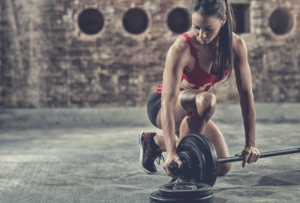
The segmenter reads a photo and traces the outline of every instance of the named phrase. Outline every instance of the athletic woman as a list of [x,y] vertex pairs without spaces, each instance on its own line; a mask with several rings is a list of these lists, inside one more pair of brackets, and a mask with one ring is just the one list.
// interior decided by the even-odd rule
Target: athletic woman
[[[167,151],[167,156],[163,166],[167,175],[176,178],[167,168],[172,162],[176,162],[181,169],[182,163],[176,152],[176,148],[184,136],[193,133],[200,133],[207,137],[212,143],[216,150],[218,158],[230,157],[229,149],[222,134],[216,125],[210,120],[216,108],[216,97],[208,91],[217,83],[228,78],[233,68],[235,69],[237,87],[239,94],[245,132],[245,147],[243,151],[235,156],[244,155],[243,168],[247,162],[249,164],[257,161],[260,155],[256,147],[255,132],[255,121],[256,117],[252,89],[252,79],[247,57],[247,51],[244,40],[233,32],[233,20],[229,0],[193,0],[191,4],[192,28],[187,32],[179,36],[170,48],[166,60],[163,75],[163,81],[151,96],[148,102],[147,110],[150,121],[157,127],[162,129],[164,137],[154,133],[140,133],[138,138],[140,147],[140,164],[143,170],[148,173],[157,172],[154,162],[155,158],[162,158],[161,152]],[[219,165],[218,175],[225,175],[231,169],[232,163],[224,163]],[[175,140],[176,134],[179,140]]]

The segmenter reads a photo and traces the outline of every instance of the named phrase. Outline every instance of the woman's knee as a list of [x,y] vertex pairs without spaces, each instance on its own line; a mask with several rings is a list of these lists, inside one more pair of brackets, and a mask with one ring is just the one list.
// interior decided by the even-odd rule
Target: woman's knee
[[213,114],[216,108],[216,96],[209,92],[203,92],[196,95],[195,102],[197,107],[197,111],[199,115],[199,116],[204,117],[210,118]]
[[224,164],[219,164],[219,168],[218,173],[219,176],[225,176],[230,170],[232,166],[232,163],[222,163]]

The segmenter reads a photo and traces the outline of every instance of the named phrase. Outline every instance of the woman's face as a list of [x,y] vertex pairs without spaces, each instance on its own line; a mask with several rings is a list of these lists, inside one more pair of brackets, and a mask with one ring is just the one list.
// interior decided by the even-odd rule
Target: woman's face
[[214,17],[215,16],[202,15],[196,12],[195,11],[192,15],[192,30],[195,32],[197,40],[201,45],[209,44],[210,43],[217,37],[220,30],[222,26],[226,21],[226,16],[221,20]]

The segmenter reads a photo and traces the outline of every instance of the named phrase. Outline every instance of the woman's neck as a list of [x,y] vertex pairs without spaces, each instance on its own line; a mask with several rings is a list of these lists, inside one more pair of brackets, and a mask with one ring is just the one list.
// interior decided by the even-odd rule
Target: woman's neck
[[210,51],[214,51],[218,49],[218,45],[219,37],[217,36],[212,42],[208,44],[209,48],[212,50]]

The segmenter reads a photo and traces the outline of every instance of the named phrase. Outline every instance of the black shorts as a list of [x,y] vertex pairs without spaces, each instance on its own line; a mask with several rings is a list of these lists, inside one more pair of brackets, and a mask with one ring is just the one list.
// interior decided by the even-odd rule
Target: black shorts
[[147,108],[147,113],[150,121],[156,128],[157,126],[156,120],[160,109],[161,109],[161,94],[159,93],[153,93],[150,97],[148,101]]

